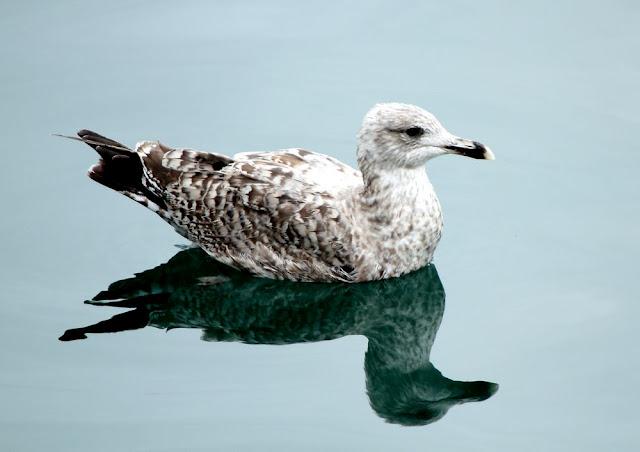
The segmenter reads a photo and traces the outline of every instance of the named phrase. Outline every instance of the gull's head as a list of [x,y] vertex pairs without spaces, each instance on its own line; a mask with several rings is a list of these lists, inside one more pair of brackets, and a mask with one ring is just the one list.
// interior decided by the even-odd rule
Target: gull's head
[[457,154],[477,159],[494,160],[494,156],[490,149],[478,142],[458,137],[447,131],[434,115],[414,105],[395,103],[382,103],[374,106],[366,115],[359,133],[358,158],[360,162],[391,168],[414,168],[423,165],[431,158],[445,154]]

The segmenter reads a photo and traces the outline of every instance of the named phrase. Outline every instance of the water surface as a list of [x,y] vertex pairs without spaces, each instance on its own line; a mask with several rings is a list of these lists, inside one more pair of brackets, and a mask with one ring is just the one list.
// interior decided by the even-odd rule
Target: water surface
[[[4,289],[1,306],[0,447],[4,450],[328,450],[567,451],[634,450],[638,449],[638,303],[637,270],[640,187],[637,138],[640,60],[639,7],[631,2],[536,2],[525,6],[506,2],[249,2],[4,2],[0,8],[0,84],[3,154],[0,277]],[[386,317],[377,312],[389,301],[389,323],[397,326],[398,306],[433,308],[434,292],[409,287],[375,304],[375,295],[344,294],[335,297],[342,312],[335,317],[304,303],[278,299],[305,319],[294,333],[279,325],[266,335],[285,335],[286,346],[246,339],[251,329],[241,322],[212,329],[208,321],[230,321],[224,314],[173,303],[146,310],[167,314],[135,317],[142,327],[113,334],[87,334],[87,340],[58,341],[65,331],[98,323],[127,312],[121,307],[82,304],[113,283],[171,260],[183,240],[152,214],[84,177],[95,156],[88,148],[49,136],[88,127],[131,145],[141,139],[228,153],[299,146],[323,152],[355,165],[355,134],[365,110],[378,101],[406,101],[432,110],[453,133],[488,144],[498,157],[494,163],[447,156],[430,163],[428,170],[445,212],[445,231],[434,261],[446,298],[440,328],[416,327],[434,340],[413,340],[422,366],[411,389],[444,377],[452,382],[481,381],[500,383],[500,390],[484,401],[453,406],[437,422],[409,427],[393,420],[392,391],[403,384],[395,366],[386,374],[367,361],[374,336],[357,326]],[[348,322],[336,329],[308,328],[314,318]],[[435,416],[432,405],[421,405],[409,418]],[[243,296],[239,296],[215,306],[238,310]],[[348,313],[362,316],[350,324]],[[422,391],[421,403],[434,395]]]

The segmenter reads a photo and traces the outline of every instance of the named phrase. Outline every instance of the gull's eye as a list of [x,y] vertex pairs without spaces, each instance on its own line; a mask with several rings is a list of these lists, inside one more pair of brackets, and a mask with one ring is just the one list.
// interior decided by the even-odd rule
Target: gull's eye
[[423,128],[419,127],[413,127],[406,129],[405,132],[408,136],[413,137],[417,137],[422,136],[425,132]]

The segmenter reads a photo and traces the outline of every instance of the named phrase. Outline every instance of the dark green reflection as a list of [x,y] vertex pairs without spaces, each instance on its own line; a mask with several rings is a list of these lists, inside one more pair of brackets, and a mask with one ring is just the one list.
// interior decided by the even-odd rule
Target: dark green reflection
[[444,312],[445,293],[435,267],[431,265],[401,278],[357,284],[298,283],[255,278],[216,263],[199,249],[189,249],[178,253],[166,263],[128,279],[115,282],[87,303],[134,308],[102,322],[86,327],[67,330],[60,339],[66,341],[86,338],[87,333],[117,332],[150,326],[164,329],[175,328],[197,328],[203,330],[203,341],[237,341],[252,344],[287,344],[335,339],[348,335],[365,335],[368,339],[368,349],[365,356],[366,385],[371,405],[378,415],[390,422],[406,425],[424,425],[441,418],[453,404],[484,400],[496,392],[499,385],[483,381],[469,382],[451,380],[443,376],[429,361],[430,351]]

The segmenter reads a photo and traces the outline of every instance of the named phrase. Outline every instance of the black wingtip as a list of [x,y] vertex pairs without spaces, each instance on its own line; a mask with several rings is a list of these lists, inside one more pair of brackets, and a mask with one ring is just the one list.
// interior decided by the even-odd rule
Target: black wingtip
[[97,135],[97,134],[87,129],[82,129],[78,131],[77,130],[77,135],[82,138],[89,135]]
[[82,340],[87,339],[87,337],[84,333],[81,328],[79,329],[70,329],[64,332],[64,334],[58,338],[59,341],[66,342],[77,340]]

